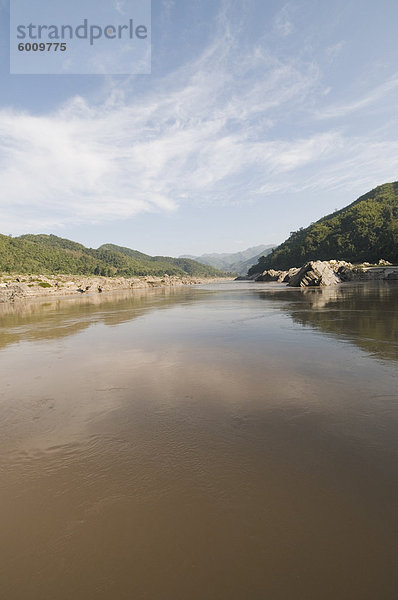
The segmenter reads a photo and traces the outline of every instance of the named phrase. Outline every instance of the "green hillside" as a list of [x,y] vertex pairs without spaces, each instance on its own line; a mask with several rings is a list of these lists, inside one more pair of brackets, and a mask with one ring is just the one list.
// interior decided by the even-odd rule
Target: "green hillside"
[[157,276],[167,275],[203,277],[219,277],[225,275],[215,269],[192,260],[167,257],[153,257],[131,249],[108,244],[104,245],[97,249],[87,248],[81,244],[53,235],[35,235],[29,234],[14,238],[0,234],[0,272],[56,274],[67,274],[117,276],[129,277],[150,275]]
[[[176,258],[160,256],[152,257],[132,249],[111,244],[107,244],[100,247],[98,251],[101,258],[115,252],[135,261],[139,261],[141,264],[145,264],[147,268],[155,268],[163,273],[176,274],[180,274],[180,271],[191,276],[225,276],[225,274],[210,266],[191,259],[183,258]],[[174,268],[174,273],[163,269],[169,269]]]
[[324,260],[337,259],[357,263],[366,261],[374,263],[382,258],[398,264],[398,182],[383,184],[374,189],[343,209],[325,217],[305,228],[292,233],[289,238],[269,255],[263,258],[249,270],[249,275],[262,272],[267,269],[287,269],[294,266],[300,266],[310,260]]

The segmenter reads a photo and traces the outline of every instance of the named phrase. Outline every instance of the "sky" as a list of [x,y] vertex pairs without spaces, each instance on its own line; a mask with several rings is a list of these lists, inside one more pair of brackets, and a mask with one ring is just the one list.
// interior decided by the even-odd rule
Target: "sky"
[[9,75],[9,5],[5,0],[0,0],[0,233],[16,236],[25,233],[52,233],[94,247],[109,242],[126,246],[154,255],[201,254],[207,252],[234,252],[260,244],[278,244],[293,231],[345,206],[377,185],[398,179],[398,3],[394,0],[291,0],[152,0],[152,69],[149,75]]

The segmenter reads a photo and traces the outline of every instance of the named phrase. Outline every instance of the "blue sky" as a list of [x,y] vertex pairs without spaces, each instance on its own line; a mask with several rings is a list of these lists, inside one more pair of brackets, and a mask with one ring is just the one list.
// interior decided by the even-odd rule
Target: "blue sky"
[[398,38],[396,34],[398,7],[396,0],[293,1],[265,0],[152,0],[152,75],[129,76],[9,75],[9,3],[0,0],[1,22],[0,63],[0,232],[15,235],[28,232],[54,233],[94,247],[109,241],[153,254],[198,254],[216,251],[237,251],[256,244],[281,242],[296,229],[346,205],[378,184],[398,179]]

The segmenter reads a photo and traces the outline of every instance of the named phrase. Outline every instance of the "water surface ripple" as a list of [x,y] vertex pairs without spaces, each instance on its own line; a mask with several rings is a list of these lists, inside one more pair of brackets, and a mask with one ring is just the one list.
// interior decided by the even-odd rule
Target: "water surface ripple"
[[393,600],[397,597],[398,413],[398,285],[392,284],[346,285],[324,290],[291,290],[279,285],[238,282],[179,289],[166,289],[0,305],[0,427],[1,527],[0,596],[8,600],[222,600],[337,600]]

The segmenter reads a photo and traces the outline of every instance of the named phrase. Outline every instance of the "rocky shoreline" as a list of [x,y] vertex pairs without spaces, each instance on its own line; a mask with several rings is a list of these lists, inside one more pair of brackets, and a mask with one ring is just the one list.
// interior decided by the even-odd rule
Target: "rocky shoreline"
[[171,276],[155,277],[151,276],[130,278],[116,277],[57,275],[50,276],[38,275],[18,275],[2,274],[0,278],[0,303],[18,301],[16,300],[42,296],[59,297],[87,294],[93,295],[109,292],[150,288],[175,287],[213,282],[219,279],[206,279],[200,278]]
[[252,280],[258,282],[275,282],[284,283],[291,287],[325,287],[347,282],[362,281],[378,281],[382,280],[389,281],[398,280],[398,266],[394,266],[387,261],[381,260],[377,265],[373,265],[366,263],[357,266],[345,261],[331,260],[329,261],[310,261],[300,268],[292,268],[287,271],[271,269],[250,277],[241,277],[236,280]]

